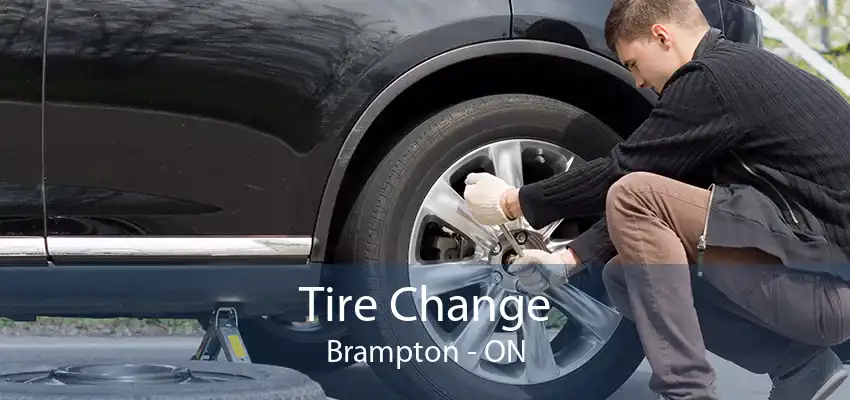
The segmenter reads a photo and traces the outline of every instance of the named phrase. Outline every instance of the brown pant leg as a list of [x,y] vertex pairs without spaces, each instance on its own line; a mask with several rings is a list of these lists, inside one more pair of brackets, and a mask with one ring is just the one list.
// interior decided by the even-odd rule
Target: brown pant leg
[[647,359],[652,369],[649,385],[652,391],[664,394],[672,399],[693,400],[718,400],[713,390],[716,374],[706,358],[706,346],[690,288],[690,278],[687,266],[682,268],[623,265],[618,255],[603,268],[603,280],[612,303],[624,316],[635,323]]
[[[710,248],[706,250],[703,280],[709,283],[722,294],[716,301],[724,308],[742,317],[759,324],[801,344],[820,347],[834,346],[847,340],[850,335],[850,286],[840,280],[787,268],[771,256],[752,249]],[[780,367],[777,375],[787,372]]]
[[[650,384],[654,391],[682,399],[714,399],[709,390],[716,376],[705,358],[706,342],[717,345],[715,353],[753,371],[781,374],[813,354],[816,348],[781,337],[815,340],[817,344],[839,341],[847,335],[847,309],[850,305],[850,290],[805,274],[793,273],[783,267],[764,265],[777,262],[761,252],[750,250],[710,249],[707,253],[704,281],[694,278],[690,266],[696,258],[696,244],[704,226],[709,191],[649,173],[632,173],[612,186],[607,199],[607,215],[610,234],[619,254],[619,264],[607,265],[604,276],[614,302],[637,326],[653,374]],[[723,340],[730,335],[717,326],[727,323],[745,324],[742,319],[752,323],[752,329],[737,333],[735,340]],[[695,305],[694,292],[711,293],[700,289],[708,283],[715,291],[705,299],[718,307]],[[757,324],[780,333],[766,341],[767,329],[757,329]],[[700,307],[707,311],[699,316]]]
[[[755,374],[782,375],[813,354],[818,347],[792,340],[774,330],[770,329],[753,314],[733,302],[708,281],[692,276],[691,284],[694,306],[706,349],[719,356]],[[614,257],[603,270],[603,277],[606,288],[613,302],[626,318],[634,321],[634,315],[631,310],[623,267],[619,257]],[[713,373],[707,381],[714,379]]]

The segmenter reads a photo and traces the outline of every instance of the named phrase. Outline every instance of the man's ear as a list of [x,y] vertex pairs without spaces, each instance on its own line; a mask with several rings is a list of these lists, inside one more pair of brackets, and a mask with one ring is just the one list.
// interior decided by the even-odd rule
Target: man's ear
[[668,49],[672,48],[672,34],[668,28],[662,24],[654,24],[651,28],[651,33],[654,38],[663,46]]

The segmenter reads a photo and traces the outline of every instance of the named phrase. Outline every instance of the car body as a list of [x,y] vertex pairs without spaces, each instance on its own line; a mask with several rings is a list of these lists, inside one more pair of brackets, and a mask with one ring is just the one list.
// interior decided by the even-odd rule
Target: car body
[[[347,206],[339,200],[360,144],[383,111],[416,82],[442,68],[491,55],[551,55],[579,60],[625,81],[628,77],[604,45],[601,29],[609,4],[595,1],[489,0],[482,2],[355,2],[326,0],[245,2],[238,0],[163,1],[153,4],[136,1],[51,0],[11,3],[2,23],[7,46],[2,55],[2,117],[6,144],[1,162],[5,185],[3,259],[9,276],[0,292],[3,314],[191,314],[210,307],[223,296],[236,295],[263,313],[279,311],[283,303],[304,302],[296,287],[319,284],[332,233],[332,218]],[[725,11],[718,12],[714,1],[704,2],[713,24],[725,18],[735,37],[758,43],[761,34],[754,15],[732,2],[724,2]],[[466,97],[463,86],[450,93],[421,92],[424,109]],[[244,281],[248,291],[205,282],[218,275],[255,277]],[[193,270],[168,267],[175,263],[218,267]],[[495,74],[487,77],[500,81],[520,78]],[[160,282],[155,285],[140,284],[145,275]],[[277,276],[291,279],[264,287]],[[34,294],[47,289],[58,298]],[[280,248],[253,242],[281,243]]]
[[[1,28],[5,40],[0,58],[0,116],[4,141],[0,165],[3,187],[0,283],[0,315],[24,320],[37,316],[206,318],[218,305],[236,305],[243,321],[268,321],[270,314],[287,321],[303,321],[308,305],[302,287],[343,285],[355,280],[345,275],[371,257],[342,260],[336,251],[363,192],[379,163],[413,129],[452,106],[486,96],[515,93],[547,97],[586,110],[624,138],[647,116],[656,95],[634,88],[631,76],[605,46],[602,27],[611,2],[590,0],[370,1],[328,0],[29,0],[4,3]],[[323,346],[331,338],[348,337],[346,326],[330,330],[245,333],[252,359],[308,369],[327,367],[299,364],[293,352],[311,343]],[[734,40],[761,46],[761,25],[748,0],[699,0],[708,20]],[[635,353],[611,382],[586,389],[590,396],[608,394],[630,375],[641,355]],[[463,398],[456,381],[438,390],[395,385],[402,391],[440,398]],[[599,155],[611,146],[583,138],[579,144]],[[623,343],[637,344],[632,333]],[[550,398],[543,392],[531,398]]]

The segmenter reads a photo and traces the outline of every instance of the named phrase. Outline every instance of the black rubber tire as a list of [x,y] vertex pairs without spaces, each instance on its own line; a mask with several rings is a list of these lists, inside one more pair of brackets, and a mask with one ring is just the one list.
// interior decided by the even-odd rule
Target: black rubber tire
[[[293,333],[278,323],[260,318],[245,318],[239,320],[239,329],[252,362],[289,368],[307,374],[334,371],[352,365],[355,361],[328,362],[328,341],[337,340],[344,345],[350,345],[350,338],[343,326],[332,332],[310,333]],[[204,330],[209,325],[208,321],[198,320]]]
[[[573,106],[552,99],[526,95],[505,94],[485,97],[464,102],[437,113],[407,134],[386,156],[364,187],[353,208],[342,234],[341,242],[335,253],[343,266],[336,271],[340,276],[333,295],[369,296],[377,301],[378,311],[365,313],[376,321],[362,323],[353,315],[347,317],[349,331],[357,344],[364,346],[435,346],[420,322],[402,322],[389,313],[391,296],[399,289],[410,285],[407,269],[391,267],[407,263],[407,246],[414,217],[432,183],[453,162],[468,151],[497,139],[532,138],[554,142],[588,160],[609,154],[611,147],[622,140],[611,128],[589,114]],[[551,382],[527,386],[513,386],[486,380],[470,373],[454,363],[405,363],[399,368],[392,362],[372,362],[371,366],[377,375],[406,397],[414,399],[469,399],[477,397],[493,400],[544,399],[561,400],[565,398],[588,400],[604,400],[626,382],[643,360],[643,351],[633,324],[624,319],[614,337],[598,355],[573,373]],[[416,309],[409,292],[401,296],[397,304],[402,313],[412,316]],[[604,288],[598,279],[596,286]]]
[[0,400],[88,400],[96,398],[107,398],[112,400],[154,398],[166,400],[324,400],[328,398],[319,384],[300,372],[280,367],[256,364],[166,359],[162,360],[146,360],[138,364],[162,364],[186,368],[197,371],[238,374],[254,378],[249,380],[208,383],[176,384],[160,384],[65,385],[29,384],[26,383],[5,382],[5,375],[33,371],[45,371],[66,365],[127,364],[127,359],[95,358],[85,359],[66,359],[43,361],[3,362],[0,366]]

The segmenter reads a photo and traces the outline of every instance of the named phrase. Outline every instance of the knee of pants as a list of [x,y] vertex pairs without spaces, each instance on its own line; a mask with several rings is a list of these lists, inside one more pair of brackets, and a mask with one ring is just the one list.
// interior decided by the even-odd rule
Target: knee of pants
[[624,274],[623,267],[620,261],[619,256],[615,256],[603,267],[601,275],[604,284],[609,293],[613,290],[615,290],[624,286]]
[[609,219],[609,223],[616,223],[617,217],[623,210],[623,208],[626,204],[634,202],[637,188],[649,185],[647,184],[661,176],[652,173],[639,171],[626,174],[613,183],[609,188],[606,195],[606,215]]
[[625,282],[625,272],[624,267],[620,261],[619,256],[614,256],[603,268],[601,275],[602,280],[609,297],[615,307],[621,312],[624,317],[633,321],[634,318],[631,312],[631,307],[629,303],[627,290]]

